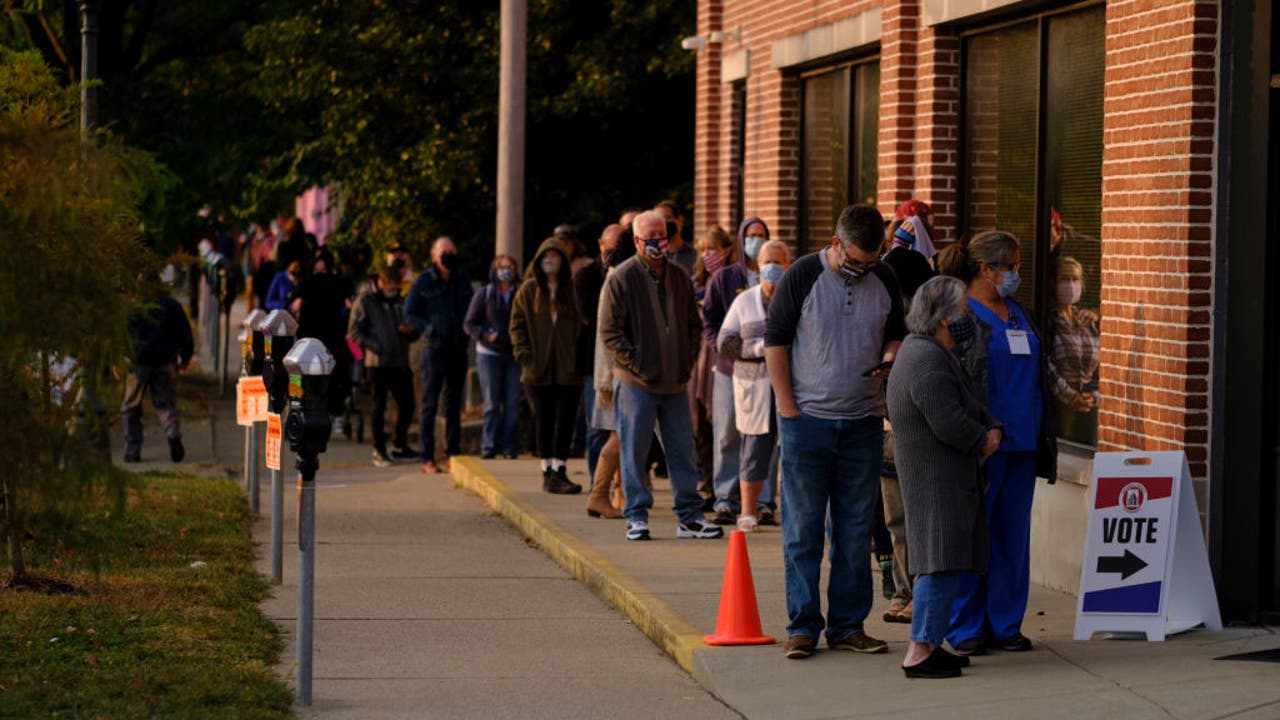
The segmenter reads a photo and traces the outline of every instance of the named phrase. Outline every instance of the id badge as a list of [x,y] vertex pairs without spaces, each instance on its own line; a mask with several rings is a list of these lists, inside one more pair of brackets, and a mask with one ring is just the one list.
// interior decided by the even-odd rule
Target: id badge
[[1006,331],[1006,335],[1008,342],[1011,354],[1017,356],[1027,356],[1031,355],[1031,350],[1029,341],[1026,330],[1015,330],[1011,329]]

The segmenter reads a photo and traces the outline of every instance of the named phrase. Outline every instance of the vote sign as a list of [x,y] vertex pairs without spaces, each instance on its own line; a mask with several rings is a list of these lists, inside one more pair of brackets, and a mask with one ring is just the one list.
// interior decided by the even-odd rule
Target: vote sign
[[265,445],[265,462],[267,469],[280,471],[281,469],[282,429],[281,416],[277,414],[269,414],[267,418],[267,431]]
[[1183,452],[1095,454],[1089,521],[1080,583],[1075,639],[1086,640],[1096,631],[1145,634],[1148,640],[1163,640],[1166,634],[1181,632],[1201,624],[1220,631],[1221,623],[1189,471]]
[[267,392],[261,376],[247,376],[239,379],[237,383],[237,424],[241,426],[251,426],[254,422],[265,422],[269,413]]

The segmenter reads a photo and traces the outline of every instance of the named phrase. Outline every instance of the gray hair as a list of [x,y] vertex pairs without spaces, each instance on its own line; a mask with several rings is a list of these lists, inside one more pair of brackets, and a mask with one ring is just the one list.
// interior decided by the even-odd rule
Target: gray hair
[[939,276],[931,279],[919,288],[913,297],[906,318],[906,325],[910,332],[923,335],[933,335],[939,324],[957,319],[966,309],[966,285],[957,278],[946,276]]
[[762,244],[757,254],[757,258],[763,253],[765,249],[771,248],[781,250],[785,258],[786,262],[791,263],[794,258],[790,247],[783,241],[776,239],[770,239]]

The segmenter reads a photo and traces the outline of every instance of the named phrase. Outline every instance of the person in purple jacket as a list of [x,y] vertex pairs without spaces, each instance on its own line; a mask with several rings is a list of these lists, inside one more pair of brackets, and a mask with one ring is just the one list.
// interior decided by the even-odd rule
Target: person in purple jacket
[[[738,479],[741,437],[736,428],[732,381],[733,359],[721,356],[713,351],[714,361],[712,401],[712,423],[715,447],[714,458],[715,524],[735,525],[739,508],[740,496]],[[758,216],[749,216],[741,222],[738,232],[738,262],[725,267],[714,275],[709,282],[702,305],[704,334],[713,349],[727,312],[738,295],[759,283],[757,257],[761,247],[770,237],[768,225]],[[773,486],[771,482],[765,484],[755,514],[760,525],[775,525],[776,521]]]

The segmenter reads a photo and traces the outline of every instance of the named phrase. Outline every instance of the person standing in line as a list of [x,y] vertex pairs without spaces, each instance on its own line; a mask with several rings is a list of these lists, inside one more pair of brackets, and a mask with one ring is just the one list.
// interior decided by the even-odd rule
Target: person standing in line
[[965,285],[953,277],[929,279],[916,294],[906,318],[910,334],[900,348],[887,385],[888,412],[895,429],[900,484],[905,508],[911,573],[915,575],[915,611],[911,623],[911,642],[902,666],[907,678],[957,678],[970,660],[942,649],[958,584],[965,573],[981,573],[987,568],[988,550],[980,462],[990,457],[999,445],[1003,430],[973,391],[955,354],[958,339],[967,339],[975,330],[965,297]]
[[500,445],[503,455],[514,460],[518,452],[518,408],[521,395],[520,368],[514,357],[509,329],[512,305],[519,275],[518,263],[511,256],[503,254],[497,256],[491,265],[488,284],[473,296],[464,321],[464,329],[476,342],[476,362],[484,403],[481,451],[482,459],[492,459],[497,455]]
[[643,482],[646,457],[656,424],[665,448],[678,525],[677,538],[722,538],[724,530],[702,519],[702,497],[697,493],[698,475],[693,457],[692,428],[686,388],[701,341],[701,324],[689,277],[682,267],[666,261],[667,223],[657,211],[639,214],[632,223],[637,256],[622,263],[606,280],[599,309],[599,333],[615,364],[614,407],[619,436],[623,485],[626,499],[627,541],[651,540],[648,517],[654,498]]
[[579,362],[578,372],[585,377],[583,385],[583,405],[586,415],[586,426],[585,451],[589,476],[594,478],[599,456],[609,437],[608,431],[600,429],[594,422],[595,389],[594,380],[598,334],[598,308],[600,293],[613,258],[617,254],[618,240],[623,228],[616,224],[610,224],[603,229],[598,240],[600,259],[587,258],[587,262],[574,271],[572,277],[575,299],[583,326],[578,341],[577,358]]
[[126,436],[124,460],[127,464],[140,462],[143,437],[142,406],[144,394],[149,392],[153,405],[159,416],[169,445],[171,461],[178,463],[185,457],[180,418],[176,400],[175,375],[187,368],[194,352],[194,341],[189,321],[180,304],[163,290],[158,277],[143,275],[144,290],[149,300],[131,322],[131,332],[135,345],[132,367],[126,379],[125,394],[121,407]]
[[[415,457],[419,454],[408,445],[408,433],[414,413],[414,398],[408,348],[418,333],[405,321],[400,286],[400,273],[397,268],[384,267],[376,278],[376,288],[359,296],[352,309],[348,325],[348,334],[365,352],[365,365],[369,372],[373,393],[372,419],[373,451],[373,464],[378,467],[388,466],[395,460]],[[392,450],[388,455],[386,443],[385,419],[388,393],[394,399],[397,411]]]
[[667,199],[657,203],[653,209],[664,217],[668,239],[667,259],[683,268],[691,277],[694,272],[694,268],[697,258],[697,253],[691,242],[686,242],[682,233],[683,225],[683,216],[676,201]]
[[[448,458],[461,453],[461,415],[463,391],[467,368],[467,336],[462,326],[473,292],[469,279],[459,266],[456,246],[450,237],[441,236],[434,241],[430,253],[431,265],[419,274],[411,286],[405,305],[405,314],[410,324],[422,335],[423,343],[420,359],[423,378],[420,419],[421,471],[425,473],[439,473],[448,466]],[[435,421],[442,389],[445,396],[445,426],[446,458],[444,469],[435,462]]]
[[[715,469],[717,465],[713,419],[714,368],[718,357],[715,340],[706,336],[704,319],[704,339],[689,386],[691,409],[694,425],[698,464],[701,478],[699,491],[704,497],[704,510],[715,510]],[[723,228],[717,225],[706,231],[695,244],[698,256],[693,277],[695,299],[701,309],[709,283],[723,268],[736,262],[737,256],[734,241]]]
[[589,450],[595,450],[595,465],[592,473],[593,483],[586,509],[589,516],[610,519],[622,519],[621,504],[613,501],[615,488],[619,487],[619,442],[613,404],[613,362],[598,332],[599,299],[604,282],[617,266],[634,253],[634,245],[630,238],[630,231],[617,224],[606,227],[599,241],[600,249],[601,287],[596,290],[594,303],[589,300],[575,275],[575,285],[579,286],[579,299],[581,311],[593,313],[592,338],[594,345],[594,364],[591,380],[594,397],[592,417],[590,421]]
[[[808,657],[816,650],[816,639],[825,626],[828,648],[863,653],[886,652],[887,644],[864,633],[863,624],[873,602],[868,544],[882,456],[884,406],[883,379],[905,333],[901,293],[892,270],[876,261],[884,236],[884,219],[874,207],[860,204],[847,207],[840,215],[830,245],[795,262],[776,287],[766,323],[765,356],[778,407],[782,458],[783,546],[789,625],[784,654],[793,659]],[[828,516],[831,541],[827,618],[822,615],[819,584]]]
[[967,242],[952,244],[937,257],[940,272],[967,282],[969,308],[978,323],[972,350],[966,350],[961,358],[972,387],[1004,427],[1000,447],[985,463],[985,502],[990,548],[986,575],[967,574],[960,581],[947,639],[959,654],[983,655],[989,646],[1011,652],[1030,651],[1033,642],[1021,632],[1029,591],[1031,509],[1037,474],[1055,478],[1056,444],[1044,434],[1044,378],[1048,377],[1040,334],[1014,297],[1020,283],[1020,253],[1018,239],[1008,232],[987,231]]
[[332,418],[333,432],[338,433],[344,430],[343,415],[350,389],[353,358],[345,337],[349,318],[350,300],[355,290],[347,280],[337,273],[333,255],[327,250],[321,250],[311,262],[310,270],[294,290],[292,308],[298,320],[297,338],[313,337],[322,341],[336,363],[327,383],[327,408]]
[[[731,357],[719,356],[715,359],[712,398],[712,422],[715,446],[714,465],[715,490],[714,521],[718,524],[733,525],[741,507],[739,489],[741,437],[736,427],[733,385],[734,362]],[[767,224],[758,216],[749,216],[741,222],[737,236],[737,262],[727,266],[710,280],[702,308],[704,335],[709,343],[715,344],[725,316],[737,297],[759,283],[757,255],[770,236]],[[776,525],[771,494],[757,514],[759,524]]]
[[758,517],[770,508],[761,498],[777,451],[777,421],[772,389],[764,362],[764,337],[768,311],[776,288],[792,261],[790,248],[779,240],[769,240],[758,250],[761,283],[738,296],[725,316],[718,338],[719,354],[733,359],[733,388],[736,428],[741,435],[740,481],[743,513],[737,516],[737,528],[752,533],[759,528]]
[[544,491],[553,494],[578,494],[583,488],[568,478],[566,467],[573,430],[575,414],[582,391],[582,378],[577,373],[577,340],[582,326],[573,292],[569,262],[558,239],[551,237],[541,244],[530,265],[532,276],[524,281],[515,296],[511,310],[510,333],[514,356],[523,368],[520,380],[531,390],[534,400],[539,454],[541,458]]

